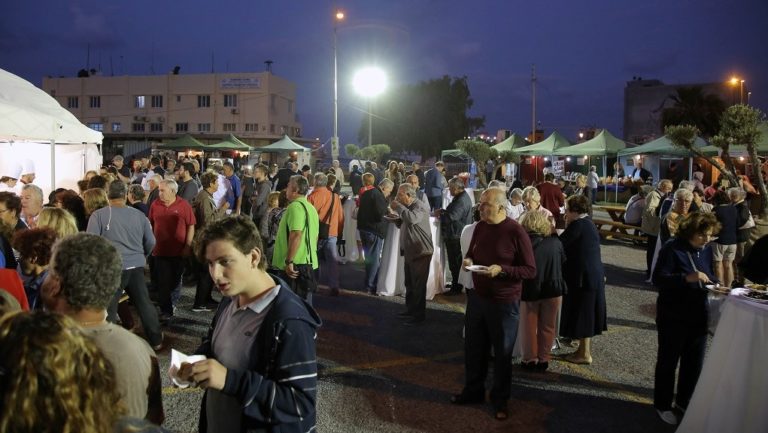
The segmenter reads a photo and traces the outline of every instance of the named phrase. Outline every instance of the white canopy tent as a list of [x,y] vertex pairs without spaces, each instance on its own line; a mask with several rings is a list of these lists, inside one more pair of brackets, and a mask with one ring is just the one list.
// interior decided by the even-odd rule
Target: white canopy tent
[[103,134],[86,127],[71,113],[65,109],[53,98],[27,81],[0,68],[0,176],[12,172],[13,168],[32,161],[35,166],[36,179],[34,183],[42,188],[46,197],[49,192],[58,187],[77,189],[77,182],[87,170],[98,169],[101,164],[102,158],[98,147],[103,139]]

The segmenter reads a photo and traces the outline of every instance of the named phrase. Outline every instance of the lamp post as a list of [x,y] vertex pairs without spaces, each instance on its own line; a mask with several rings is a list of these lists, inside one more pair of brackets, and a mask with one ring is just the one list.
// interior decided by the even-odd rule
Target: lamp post
[[744,103],[743,98],[743,91],[745,80],[739,78],[734,76],[730,80],[730,84],[734,86],[739,85],[739,89],[740,93],[739,103],[742,104]]
[[338,119],[338,82],[337,59],[337,23],[343,20],[345,16],[343,11],[337,9],[335,16],[333,32],[334,79],[334,108],[333,131],[333,136],[331,139],[331,148],[332,160],[338,159],[339,155]]
[[379,95],[386,89],[387,83],[387,77],[383,70],[375,67],[368,67],[358,71],[353,78],[353,86],[358,94],[367,98],[368,100],[369,124],[369,130],[368,145],[372,145],[372,131],[373,117],[371,104],[373,98]]

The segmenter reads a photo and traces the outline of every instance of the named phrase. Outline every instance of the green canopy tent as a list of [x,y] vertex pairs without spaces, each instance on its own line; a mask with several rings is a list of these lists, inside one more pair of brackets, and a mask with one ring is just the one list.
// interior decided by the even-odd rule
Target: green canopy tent
[[311,150],[296,143],[292,140],[285,134],[284,137],[278,141],[266,146],[257,148],[254,150],[259,152],[272,153],[289,152],[296,151],[307,152]]
[[[626,148],[618,152],[618,157],[640,155],[672,156],[675,157],[689,157],[688,172],[688,178],[692,178],[693,157],[695,156],[692,152],[684,148],[674,145],[666,135],[641,145]],[[694,146],[701,149],[707,146],[707,142],[697,135],[694,140]],[[655,178],[660,178],[658,171]]]
[[[625,149],[627,145],[624,141],[617,138],[604,129],[593,138],[584,142],[565,148],[560,148],[553,153],[562,156],[569,155],[602,156],[603,174],[607,173],[607,167],[606,160],[608,155],[615,155],[621,150]],[[616,190],[616,196],[618,201],[618,184]],[[607,202],[607,187],[604,191]]]
[[[519,155],[534,156],[550,156],[554,155],[555,151],[561,148],[568,147],[572,144],[563,136],[559,133],[555,131],[543,141],[530,145],[517,148],[513,147],[512,152]],[[538,182],[539,169],[537,160],[535,169],[535,178]]]
[[490,147],[500,153],[506,151],[511,151],[515,149],[523,147],[527,145],[527,142],[524,138],[514,133],[509,136],[509,137],[497,144]]
[[249,145],[243,142],[233,135],[229,134],[225,140],[221,142],[206,146],[205,148],[207,151],[222,150],[245,151],[250,151],[253,149]]
[[203,151],[207,149],[208,147],[187,133],[186,135],[167,143],[163,143],[157,146],[157,149],[164,150],[175,150],[179,151],[188,150],[196,150]]

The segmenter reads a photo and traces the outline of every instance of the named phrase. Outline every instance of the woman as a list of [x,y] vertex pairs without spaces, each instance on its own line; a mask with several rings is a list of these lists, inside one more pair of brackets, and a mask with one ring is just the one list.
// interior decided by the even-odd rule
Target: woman
[[566,258],[562,243],[556,236],[551,236],[551,224],[542,212],[529,212],[519,221],[530,237],[536,263],[536,278],[523,281],[520,314],[520,320],[524,322],[522,338],[522,367],[526,369],[547,371],[552,345],[557,334],[556,323],[566,285],[562,275],[562,267]]
[[590,190],[587,185],[587,176],[581,174],[576,177],[575,182],[575,187],[570,195],[581,195],[586,196],[589,200],[589,213],[590,219],[592,216],[592,209],[591,205],[593,201]]
[[3,222],[9,226],[15,231],[23,230],[28,228],[27,224],[20,218],[22,210],[22,205],[21,198],[14,193],[10,192],[0,192],[0,222]]
[[523,190],[519,188],[513,188],[509,194],[509,199],[508,216],[518,222],[520,218],[525,211],[525,208],[523,204]]
[[76,322],[68,317],[41,311],[5,315],[0,321],[0,364],[3,374],[0,380],[0,399],[3,409],[0,413],[0,432],[72,432],[93,433],[116,432],[139,432],[150,433],[167,431],[143,421],[124,417],[125,407],[118,389],[113,366],[90,338],[80,331]]
[[78,233],[78,227],[75,218],[67,211],[63,209],[54,207],[46,207],[41,210],[37,222],[37,227],[47,227],[53,229],[59,239]]
[[646,202],[646,196],[652,191],[652,187],[648,185],[644,185],[640,187],[635,195],[631,196],[625,207],[625,213],[623,219],[625,224],[639,227],[642,222],[642,215],[644,211]]
[[272,192],[268,197],[268,211],[265,218],[262,221],[262,235],[266,242],[265,250],[268,262],[271,260],[275,241],[277,237],[278,231],[283,214],[289,203],[287,197],[286,190],[279,192]]
[[43,304],[40,300],[40,290],[46,278],[54,244],[59,237],[54,229],[38,227],[37,228],[21,231],[16,234],[13,239],[14,248],[20,252],[19,269],[30,310],[42,309]]
[[384,177],[390,180],[394,183],[395,187],[390,195],[391,199],[395,197],[397,193],[397,187],[404,182],[403,174],[399,171],[397,161],[390,161],[386,172]]
[[[207,172],[202,175],[201,180],[203,188],[192,202],[196,222],[195,227],[195,242],[198,239],[204,228],[225,216],[227,207],[223,206],[217,207],[212,195],[218,190],[218,175],[213,172]],[[195,298],[192,309],[193,312],[202,312],[211,311],[211,308],[215,306],[215,302],[211,297],[211,293],[213,286],[213,282],[205,268],[203,261],[196,264],[200,273],[197,282]]]
[[578,364],[591,364],[593,360],[591,353],[591,338],[607,330],[604,270],[600,250],[600,236],[588,213],[590,206],[588,198],[582,195],[577,195],[568,198],[566,202],[566,227],[560,238],[567,258],[563,272],[568,291],[563,298],[560,328],[560,334],[565,337],[580,340],[577,351],[565,357],[566,361]]
[[105,189],[99,188],[91,188],[83,192],[83,197],[86,216],[88,219],[92,213],[97,210],[107,206],[108,204],[108,200]]
[[75,192],[71,190],[65,190],[56,194],[55,198],[54,207],[61,208],[66,210],[75,217],[79,231],[86,231],[88,221],[85,215],[85,209],[83,199]]
[[321,321],[314,310],[290,290],[286,283],[267,274],[267,260],[263,253],[261,238],[251,218],[244,216],[234,216],[212,223],[202,233],[194,246],[198,260],[208,264],[209,271],[223,297],[208,333],[195,353],[205,355],[207,359],[191,364],[182,364],[178,374],[179,378],[205,389],[200,420],[200,432],[306,432],[315,430],[317,377],[315,335]]
[[522,197],[523,202],[526,208],[526,212],[537,211],[543,213],[551,223],[553,233],[555,233],[555,221],[554,217],[550,211],[540,205],[541,196],[540,195],[539,190],[532,186],[528,186],[523,190]]
[[657,302],[656,322],[658,334],[658,352],[655,370],[654,405],[660,418],[667,423],[674,425],[678,424],[679,416],[672,409],[673,396],[675,387],[675,373],[679,361],[680,367],[675,404],[682,411],[686,410],[702,368],[707,340],[709,307],[705,285],[716,281],[712,267],[712,249],[708,244],[712,235],[721,229],[714,214],[695,212],[682,219],[677,228],[677,236],[662,247],[659,260],[653,274],[653,282],[659,291]]
[[683,218],[688,215],[693,199],[693,193],[689,190],[685,188],[679,188],[674,194],[672,204],[670,210],[663,218],[661,222],[659,236],[659,248],[671,237],[675,236],[677,231],[678,225]]
[[736,187],[732,187],[727,190],[730,199],[738,214],[738,222],[742,222],[737,231],[737,244],[736,253],[733,264],[734,268],[734,277],[737,283],[737,287],[743,287],[744,281],[744,277],[739,268],[739,264],[745,255],[745,249],[746,245],[749,240],[752,230],[756,225],[753,217],[745,200],[747,194],[743,189]]

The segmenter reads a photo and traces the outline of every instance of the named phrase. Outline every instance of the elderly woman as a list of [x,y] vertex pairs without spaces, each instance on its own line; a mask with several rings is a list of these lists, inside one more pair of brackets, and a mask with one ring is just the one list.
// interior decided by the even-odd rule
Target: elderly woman
[[78,233],[78,227],[74,216],[64,209],[53,207],[47,207],[42,209],[38,217],[37,223],[37,227],[47,227],[53,229],[56,233],[59,239]]
[[652,191],[652,187],[648,185],[644,185],[640,187],[635,195],[631,196],[625,207],[624,223],[628,225],[640,226],[642,222],[642,217],[645,207],[647,194]]
[[566,259],[562,243],[556,236],[551,236],[551,224],[542,212],[527,212],[519,222],[527,230],[533,249],[537,271],[535,279],[523,280],[520,314],[520,320],[526,324],[521,327],[524,331],[521,336],[523,357],[522,368],[544,371],[548,368],[551,348],[557,334],[556,323],[566,285],[562,275],[562,266]]
[[555,220],[552,212],[540,205],[541,197],[537,187],[529,186],[524,189],[522,193],[522,200],[526,208],[526,212],[537,211],[546,215],[552,226],[553,234],[555,231]]
[[689,213],[694,194],[688,188],[679,188],[674,194],[670,210],[663,218],[661,222],[659,237],[660,244],[659,248],[671,237],[675,237],[679,222]]
[[606,304],[604,286],[604,272],[600,249],[600,236],[588,213],[590,206],[589,199],[581,194],[567,198],[566,204],[566,227],[560,238],[567,258],[563,272],[563,276],[567,284],[568,292],[563,298],[560,328],[560,334],[565,337],[579,340],[579,346],[576,352],[565,357],[566,361],[579,364],[591,364],[593,359],[591,353],[591,338],[607,330],[606,319]]
[[522,215],[525,211],[525,207],[523,204],[523,190],[519,188],[512,188],[509,193],[509,204],[508,209],[511,209],[511,212],[508,212],[508,216],[513,219],[519,220]]
[[91,188],[83,192],[83,197],[86,216],[89,218],[91,214],[95,211],[109,205],[107,195],[105,189],[101,188]]
[[52,228],[38,228],[21,231],[16,234],[13,239],[14,248],[20,252],[19,269],[30,309],[41,309],[43,305],[40,301],[40,290],[47,275],[54,244],[59,236]]
[[713,259],[712,250],[708,244],[713,234],[721,230],[715,214],[695,212],[682,219],[676,227],[676,237],[662,247],[658,263],[653,274],[653,282],[660,292],[657,301],[656,323],[658,332],[658,352],[655,370],[654,405],[660,418],[667,423],[674,425],[679,422],[679,414],[673,411],[672,405],[675,386],[675,372],[680,362],[679,375],[675,404],[682,412],[686,409],[701,371],[707,342],[709,306],[705,284],[715,281],[712,265]]

